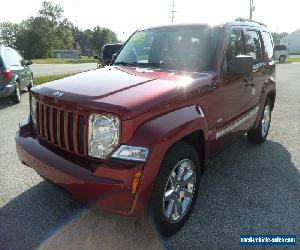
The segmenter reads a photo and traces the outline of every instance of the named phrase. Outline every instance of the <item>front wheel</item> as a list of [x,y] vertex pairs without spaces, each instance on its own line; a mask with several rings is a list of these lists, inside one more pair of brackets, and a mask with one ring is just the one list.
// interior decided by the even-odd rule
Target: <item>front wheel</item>
[[256,129],[250,129],[252,130],[248,131],[247,136],[249,141],[254,144],[259,144],[263,143],[266,139],[268,134],[271,122],[271,113],[272,107],[270,99],[268,98],[266,101],[259,124]]
[[191,213],[197,197],[201,172],[201,168],[198,155],[195,149],[190,145],[183,142],[179,142],[170,149],[163,162],[157,179],[152,198],[150,202],[149,211],[151,217],[161,233],[165,236],[170,236],[174,234],[185,224]]
[[279,57],[279,62],[282,63],[284,63],[286,59],[286,57],[282,55]]
[[30,84],[29,82],[28,88],[27,86],[28,92],[33,86],[34,88],[34,84],[33,75],[31,75]]

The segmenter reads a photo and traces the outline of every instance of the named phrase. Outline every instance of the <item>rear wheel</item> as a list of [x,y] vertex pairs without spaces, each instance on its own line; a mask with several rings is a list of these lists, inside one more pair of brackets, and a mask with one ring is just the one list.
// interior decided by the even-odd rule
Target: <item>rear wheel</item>
[[247,136],[249,141],[254,144],[259,144],[263,143],[266,139],[268,134],[271,122],[271,113],[272,107],[270,99],[268,98],[266,101],[259,124],[256,129],[250,129],[252,130],[248,131]]
[[199,158],[195,149],[190,145],[183,142],[179,142],[170,149],[165,158],[162,164],[160,172],[157,179],[152,198],[150,202],[149,211],[151,217],[161,233],[165,236],[170,236],[174,234],[185,224],[191,213],[197,197],[199,185],[201,169]]
[[12,97],[14,103],[20,103],[21,101],[21,94],[20,85],[17,81],[14,93]]

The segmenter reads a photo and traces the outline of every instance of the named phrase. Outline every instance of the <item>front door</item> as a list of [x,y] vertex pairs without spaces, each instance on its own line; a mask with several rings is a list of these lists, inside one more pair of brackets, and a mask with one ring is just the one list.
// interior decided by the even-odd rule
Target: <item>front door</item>
[[224,61],[223,72],[223,79],[221,88],[223,89],[223,98],[224,112],[223,117],[219,117],[223,120],[222,127],[224,127],[238,119],[249,108],[246,101],[248,93],[247,85],[247,81],[251,81],[251,79],[248,79],[247,76],[243,75],[230,74],[227,70],[235,57],[241,55],[245,55],[244,36],[244,32],[242,29],[234,28],[229,31],[228,43],[226,49],[226,56]]

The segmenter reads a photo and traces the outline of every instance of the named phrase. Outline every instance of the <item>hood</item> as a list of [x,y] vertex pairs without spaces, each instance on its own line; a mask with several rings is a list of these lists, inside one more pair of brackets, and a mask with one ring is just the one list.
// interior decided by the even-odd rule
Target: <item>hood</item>
[[[208,74],[201,73],[185,74],[167,71],[146,69],[142,68],[118,67],[111,66],[82,73],[44,84],[33,89],[33,91],[38,93],[43,98],[53,98],[57,102],[62,102],[67,103],[72,106],[76,105],[77,107],[81,106],[87,109],[97,110],[115,113],[126,119],[160,106],[174,98],[184,98],[190,90],[199,85],[199,80],[201,85],[210,81],[212,76]],[[63,92],[63,96],[56,99],[52,94],[56,91]]]

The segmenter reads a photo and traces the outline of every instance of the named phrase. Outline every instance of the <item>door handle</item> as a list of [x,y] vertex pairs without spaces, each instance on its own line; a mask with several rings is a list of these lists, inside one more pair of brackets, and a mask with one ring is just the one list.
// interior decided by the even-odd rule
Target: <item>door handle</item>
[[[247,75],[249,76],[246,76],[242,79],[244,80],[242,81],[247,83],[254,80],[254,77],[251,75]],[[246,85],[247,85],[247,84],[246,83]],[[253,85],[253,84],[252,83],[252,85]]]

